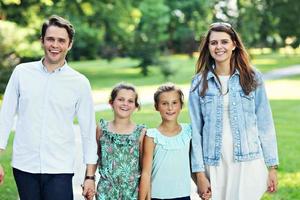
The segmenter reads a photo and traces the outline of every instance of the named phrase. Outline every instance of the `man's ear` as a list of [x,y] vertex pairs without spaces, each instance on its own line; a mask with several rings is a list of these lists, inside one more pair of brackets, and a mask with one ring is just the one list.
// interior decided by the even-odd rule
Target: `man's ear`
[[68,50],[70,50],[71,49],[73,45],[73,41],[72,40],[69,44]]

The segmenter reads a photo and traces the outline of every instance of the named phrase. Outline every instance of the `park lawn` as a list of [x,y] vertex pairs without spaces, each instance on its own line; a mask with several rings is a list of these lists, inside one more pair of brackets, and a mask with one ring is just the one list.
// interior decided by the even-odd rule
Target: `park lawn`
[[4,168],[5,174],[4,184],[2,185],[0,185],[0,200],[16,200],[17,198],[17,189],[14,180],[12,172],[11,164],[11,160],[12,148],[13,138],[14,134],[10,134],[10,138],[9,139],[7,148],[0,157],[0,162],[3,168]]
[[[300,154],[300,134],[299,136],[300,128],[300,114],[300,100],[271,100],[271,104],[275,123],[277,132],[280,162],[280,166],[278,172],[280,189],[275,195],[265,195],[264,200],[284,200],[282,199],[291,200],[296,199],[300,197],[300,173],[299,169],[300,163],[300,159],[298,155]],[[3,156],[1,156],[1,162],[4,166],[6,172],[6,176],[4,185],[0,187],[0,200],[12,200],[16,199],[16,187],[12,177],[10,163],[12,147],[12,142],[13,134],[11,134],[8,147]],[[151,104],[143,107],[140,111],[134,113],[133,119],[137,123],[142,123],[149,127],[154,127],[158,125],[160,121],[160,117]],[[96,113],[97,122],[101,118],[108,120],[112,119],[114,113],[110,110],[99,112]],[[180,116],[180,122],[189,122],[189,118],[186,105],[183,110]]]
[[[76,62],[70,62],[70,65],[82,73],[90,80],[93,90],[105,89],[110,88],[117,83],[121,81],[129,82],[134,84],[137,86],[148,86],[161,84],[161,83],[166,81],[160,71],[159,67],[155,66],[149,66],[149,75],[145,77],[140,73],[140,68],[137,68],[139,61],[127,58],[118,58],[108,62],[105,60],[82,61]],[[176,69],[177,73],[173,76],[168,79],[177,84],[188,84],[194,74],[197,57],[192,58],[186,55],[172,55],[162,57],[163,60],[168,61],[172,68]],[[300,64],[300,55],[287,56],[277,53],[273,53],[271,54],[257,55],[253,56],[252,60],[254,66],[264,73],[274,69],[287,67],[291,65]]]
[[[275,194],[271,195],[267,194],[263,197],[263,200],[292,200],[300,198],[300,173],[299,169],[300,163],[300,159],[298,155],[300,154],[300,134],[299,136],[300,128],[300,114],[296,115],[295,113],[300,113],[300,100],[271,100],[271,105],[273,113],[277,134],[279,152],[280,162],[280,166],[278,171],[279,183],[279,191]],[[154,110],[153,106],[149,105],[147,106],[143,106],[142,109],[134,114],[133,118],[136,123],[144,123],[148,127],[156,127],[160,121],[159,113]],[[96,113],[97,122],[101,118],[108,120],[112,119],[113,115],[113,111],[103,111]],[[180,122],[189,122],[189,118],[186,106],[185,105],[180,117]]]

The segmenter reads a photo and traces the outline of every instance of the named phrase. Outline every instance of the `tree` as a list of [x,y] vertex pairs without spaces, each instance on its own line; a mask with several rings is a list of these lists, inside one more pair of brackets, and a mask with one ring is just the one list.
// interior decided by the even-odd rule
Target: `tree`
[[211,22],[213,17],[213,10],[212,8],[214,4],[213,1],[197,0],[181,1],[183,0],[167,0],[166,3],[170,9],[170,22],[168,25],[168,32],[169,36],[168,47],[176,52],[187,53],[191,56],[198,46],[197,42],[202,34],[206,31],[208,26]]
[[159,58],[160,52],[166,48],[166,43],[168,39],[167,28],[170,18],[168,13],[170,9],[165,5],[163,0],[145,0],[140,3],[139,8],[141,12],[142,16],[140,21],[135,31],[134,39],[130,46],[129,51],[129,55],[133,57],[141,60],[140,66],[141,66],[143,75],[147,76],[148,72],[148,66],[157,63]]

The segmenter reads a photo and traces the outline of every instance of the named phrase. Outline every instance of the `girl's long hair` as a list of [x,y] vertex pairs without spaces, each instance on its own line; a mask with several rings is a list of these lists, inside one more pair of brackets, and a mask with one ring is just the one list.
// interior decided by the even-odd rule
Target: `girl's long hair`
[[209,52],[209,39],[212,31],[217,32],[225,32],[230,36],[236,47],[232,54],[230,61],[230,74],[231,76],[236,68],[240,74],[240,84],[245,94],[248,95],[251,91],[255,90],[258,84],[255,78],[255,73],[253,69],[250,64],[249,57],[241,40],[238,34],[229,24],[227,25],[224,23],[215,23],[215,25],[212,25],[205,36],[201,40],[200,47],[199,49],[200,53],[196,65],[196,74],[202,74],[202,88],[200,91],[200,96],[204,96],[208,87],[207,75],[210,70],[217,78],[216,72],[213,67],[215,61],[212,57]]

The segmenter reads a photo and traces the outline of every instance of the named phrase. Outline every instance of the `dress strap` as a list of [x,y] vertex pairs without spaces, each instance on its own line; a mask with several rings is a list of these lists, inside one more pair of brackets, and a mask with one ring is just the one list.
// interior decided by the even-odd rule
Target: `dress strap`
[[99,123],[99,127],[100,127],[103,133],[106,132],[107,132],[108,126],[108,122],[103,119],[100,119]]
[[135,126],[137,126],[134,132],[135,133],[133,133],[136,138],[139,138],[143,129],[147,127],[143,124],[138,124]]

